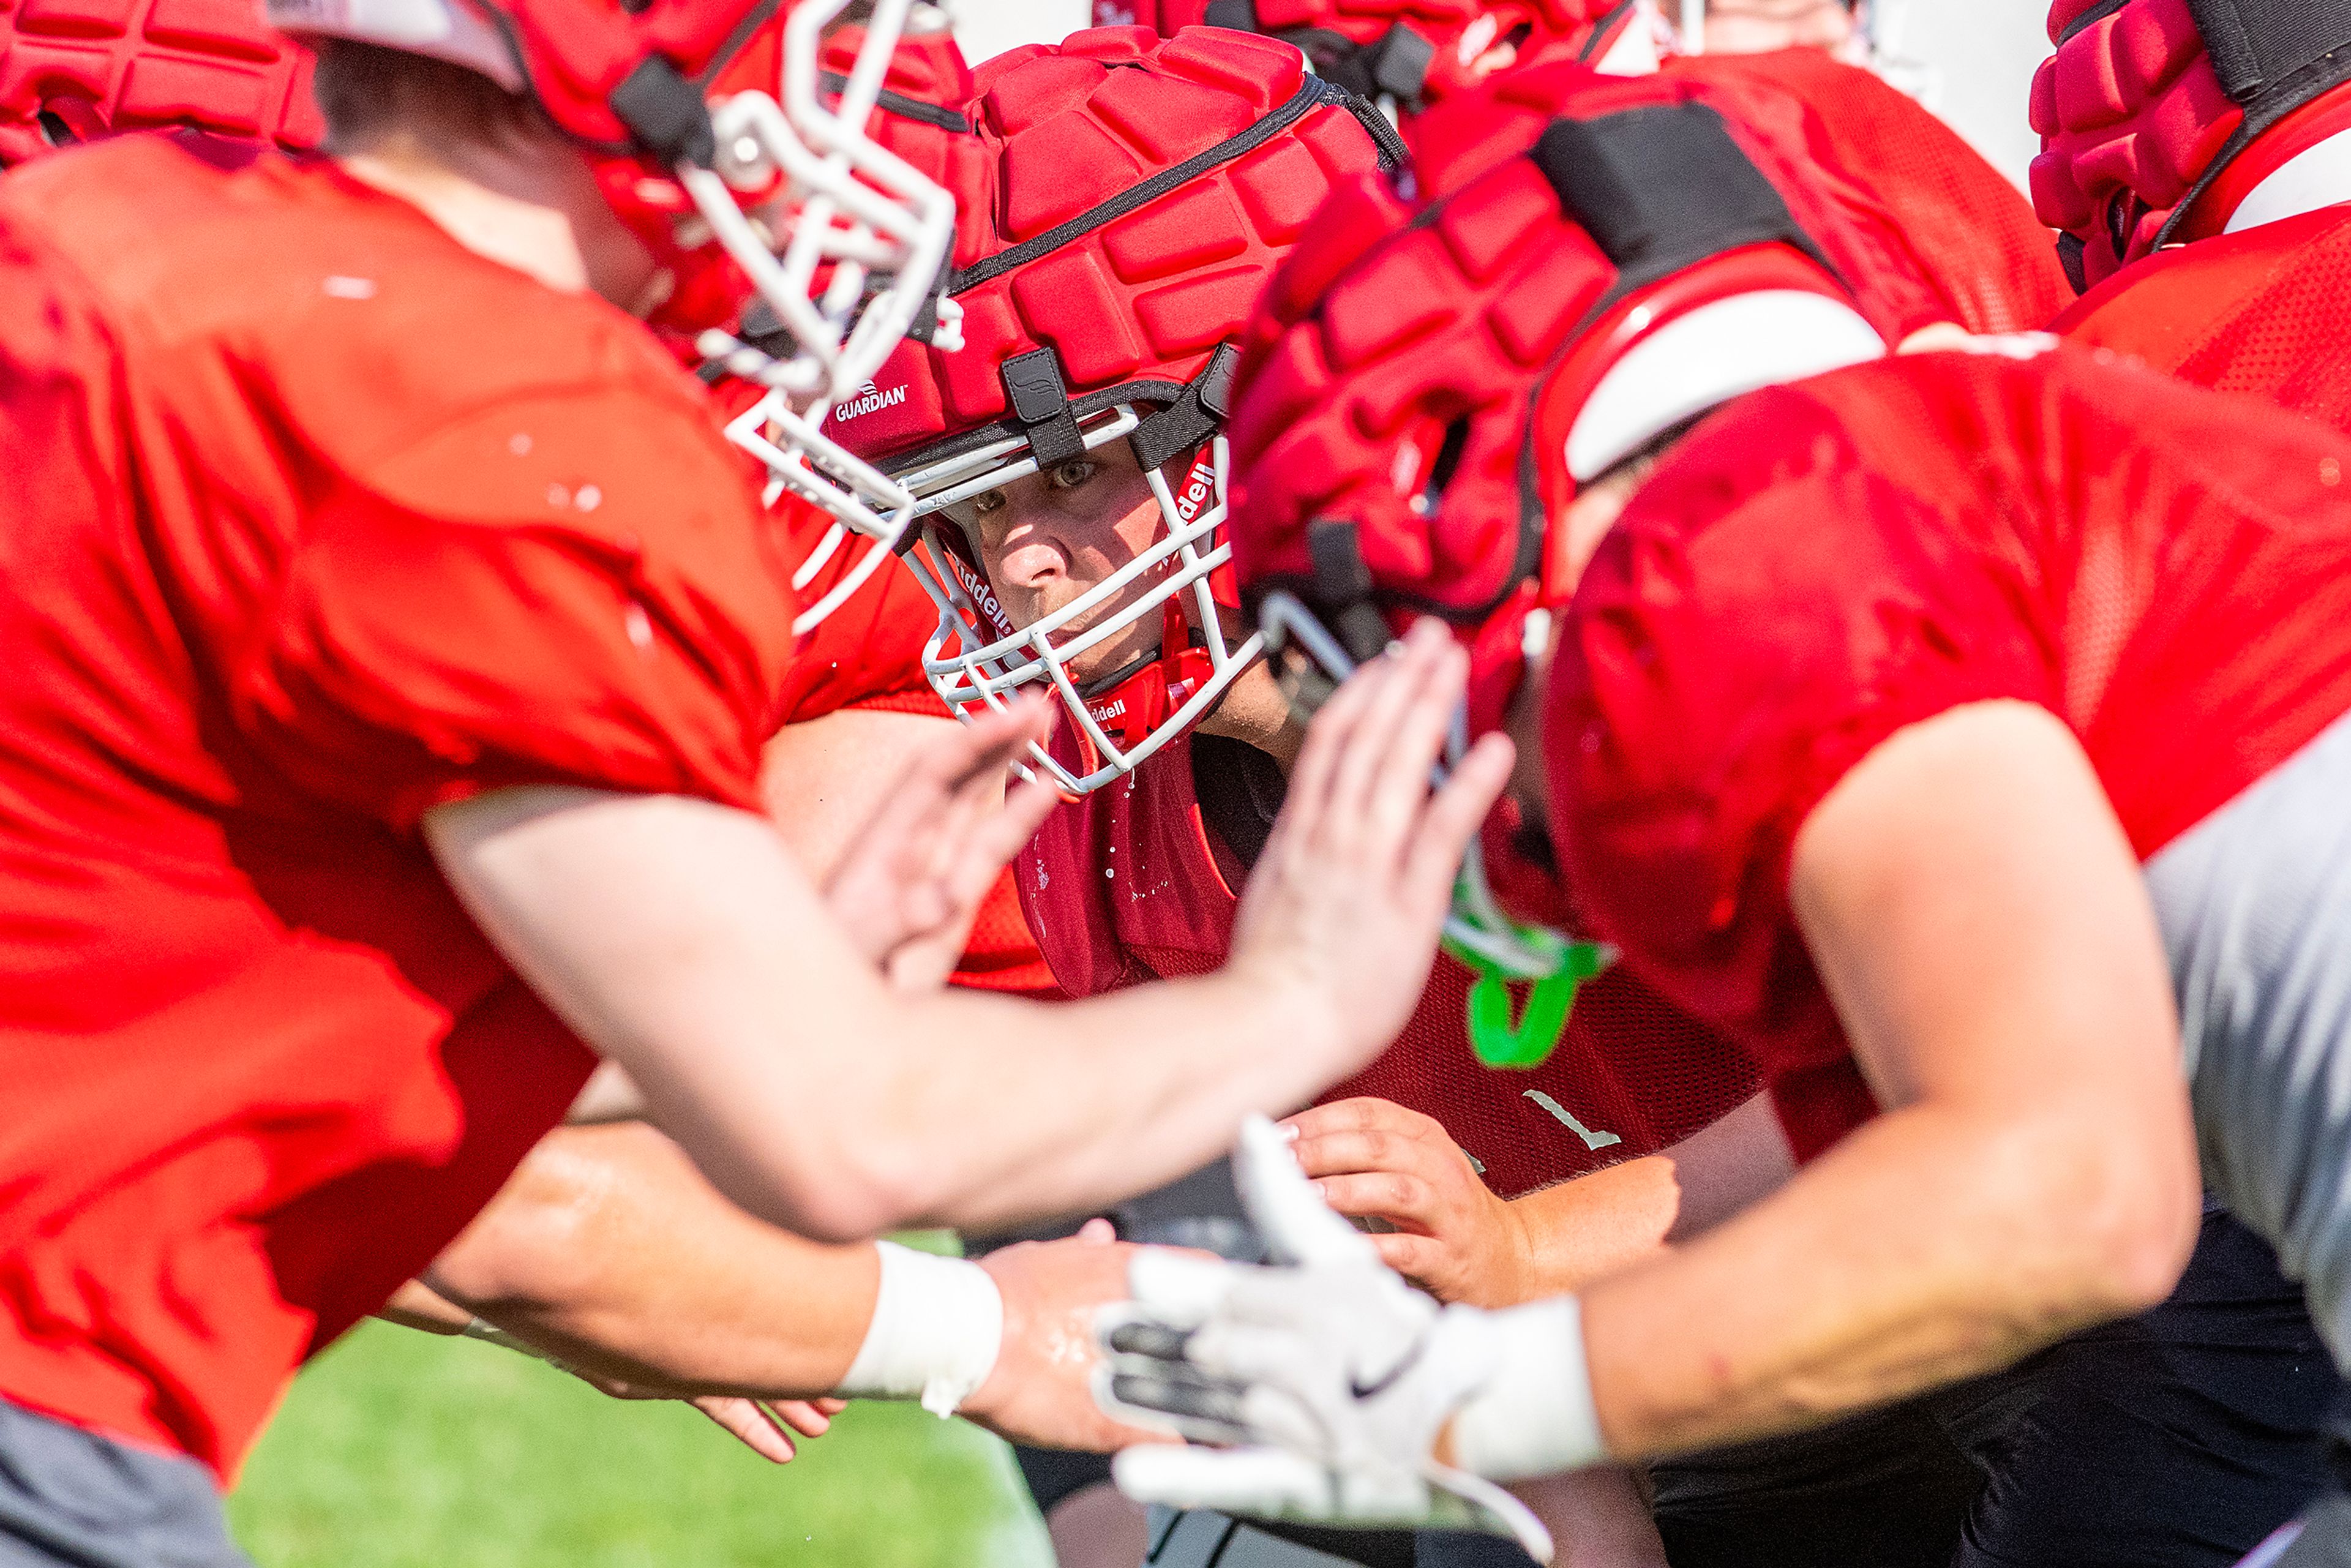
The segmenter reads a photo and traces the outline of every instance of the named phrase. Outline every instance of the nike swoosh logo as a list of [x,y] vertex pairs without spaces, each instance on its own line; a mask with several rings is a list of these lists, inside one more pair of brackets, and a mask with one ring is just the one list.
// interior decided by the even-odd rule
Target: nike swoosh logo
[[1577,1135],[1590,1151],[1593,1152],[1623,1142],[1620,1135],[1612,1132],[1591,1130],[1550,1095],[1541,1090],[1526,1090],[1523,1093]]

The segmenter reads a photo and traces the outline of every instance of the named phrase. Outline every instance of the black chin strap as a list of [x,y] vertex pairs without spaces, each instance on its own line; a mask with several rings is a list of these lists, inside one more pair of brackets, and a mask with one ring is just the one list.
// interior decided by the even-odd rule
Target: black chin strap
[[1201,371],[1187,384],[1180,396],[1173,402],[1144,418],[1128,438],[1139,467],[1147,472],[1208,440],[1226,420],[1238,351],[1230,343],[1218,345]]

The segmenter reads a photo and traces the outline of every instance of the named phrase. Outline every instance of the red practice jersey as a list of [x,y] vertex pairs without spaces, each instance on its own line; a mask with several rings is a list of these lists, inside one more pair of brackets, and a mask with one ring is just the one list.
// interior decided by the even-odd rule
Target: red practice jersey
[[2202,386],[2256,395],[2339,430],[2351,430],[2351,205],[2337,205],[2157,252],[2108,277],[2059,318],[2053,329],[2074,341],[2122,354]]
[[380,1303],[455,1236],[572,1100],[593,1060],[518,981],[455,903],[416,832],[425,810],[486,789],[542,782],[686,795],[756,809],[758,761],[791,654],[788,552],[700,390],[632,319],[590,296],[564,296],[463,249],[415,210],[321,165],[265,161],[227,175],[159,139],[130,138],[40,161],[0,185],[0,1397],[231,1472],[297,1364]]
[[1885,206],[1889,219],[1884,225],[1907,252],[1911,270],[1940,294],[1952,319],[1974,333],[2002,333],[2043,328],[2075,298],[2054,249],[2054,238],[2020,192],[1939,119],[1870,71],[1836,61],[1817,48],[1794,48],[1757,55],[1710,54],[1673,58],[1665,72],[1708,82],[1730,94],[1741,119],[1784,146],[1807,146],[1819,176],[1833,170],[1851,178]]
[[[1468,971],[1441,953],[1426,996],[1396,1043],[1369,1067],[1324,1097],[1377,1096],[1434,1117],[1477,1163],[1491,1188],[1509,1197],[1663,1147],[1695,1132],[1752,1095],[1759,1081],[1739,1055],[1660,1002],[1631,977],[1612,970],[1582,988],[1559,1049],[1532,1071],[1488,1069],[1474,1055],[1466,1032]],[[1016,862],[1023,904],[1054,974],[1070,994],[1086,997],[1156,977],[1203,974],[1224,963],[1245,873],[1241,859],[1204,817],[1195,782],[1196,765],[1224,768],[1219,787],[1258,793],[1253,814],[1261,823],[1278,802],[1280,775],[1243,764],[1241,743],[1196,737],[1158,753],[1130,776],[1056,810]],[[1065,726],[1055,744],[1072,747]]]
[[1946,352],[1886,361],[1749,395],[1702,424],[1655,472],[1601,548],[1579,587],[1546,698],[1544,745],[1557,844],[1577,910],[1635,974],[1748,1051],[1767,1075],[1799,1156],[1815,1155],[1874,1110],[1788,905],[1791,845],[1811,810],[1864,755],[1896,730],[1965,703],[2004,698],[2043,705],[2074,731],[2142,860],[2229,801],[2351,706],[2351,443],[2248,399],[2221,397],[2101,356],[2064,349],[2022,358]]

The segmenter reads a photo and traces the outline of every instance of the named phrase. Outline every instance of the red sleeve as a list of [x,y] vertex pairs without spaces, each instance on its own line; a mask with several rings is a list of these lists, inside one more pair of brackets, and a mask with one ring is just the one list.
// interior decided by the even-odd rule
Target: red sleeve
[[461,418],[355,476],[325,481],[243,646],[224,651],[232,710],[256,749],[296,785],[406,829],[430,806],[496,787],[541,782],[691,795],[756,810],[758,758],[791,655],[792,598],[782,543],[717,434],[676,401],[607,390],[516,399]]
[[1809,812],[1854,764],[1894,731],[1963,703],[1997,697],[2054,704],[2053,674],[2029,625],[2028,595],[2014,567],[1974,545],[1917,495],[1862,460],[1828,409],[1804,392],[1781,390],[1747,399],[1670,458],[1627,510],[1587,570],[1552,677],[1543,737],[1558,839],[1578,910],[1653,986],[1752,1055],[1771,1083],[1800,1158],[1818,1152],[1867,1112],[1867,1100],[1792,919],[1787,894],[1792,842]]

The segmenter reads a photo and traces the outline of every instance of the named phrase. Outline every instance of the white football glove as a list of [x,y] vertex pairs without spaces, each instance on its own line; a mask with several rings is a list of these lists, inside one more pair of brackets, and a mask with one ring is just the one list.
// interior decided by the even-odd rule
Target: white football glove
[[1539,1563],[1552,1560],[1551,1536],[1524,1505],[1489,1480],[1435,1462],[1429,1453],[1446,1419],[1503,1369],[1504,1349],[1492,1315],[1462,1305],[1441,1307],[1386,1267],[1368,1240],[1329,1207],[1299,1168],[1285,1135],[1261,1117],[1244,1125],[1233,1166],[1241,1200],[1281,1267],[1258,1267],[1145,1249],[1129,1269],[1134,1301],[1104,1311],[1096,1330],[1109,1354],[1096,1375],[1098,1401],[1118,1419],[1174,1431],[1212,1448],[1142,1445],[1119,1453],[1113,1468],[1121,1490],[1138,1500],[1295,1521],[1353,1526],[1474,1529],[1511,1537]]

